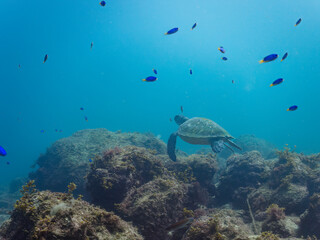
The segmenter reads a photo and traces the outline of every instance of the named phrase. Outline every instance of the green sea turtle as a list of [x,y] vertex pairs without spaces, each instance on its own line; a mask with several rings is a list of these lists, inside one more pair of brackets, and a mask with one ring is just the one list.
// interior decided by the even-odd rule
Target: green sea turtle
[[[242,149],[230,140],[234,138],[228,132],[212,120],[198,117],[195,117],[190,119],[181,115],[177,115],[174,119],[179,126],[179,128],[177,132],[171,134],[167,146],[167,152],[170,158],[174,161],[176,161],[176,156],[175,152],[177,135],[183,140],[191,144],[204,145],[210,145],[214,153],[218,153],[222,151],[226,147],[234,153],[233,149],[229,145],[236,148],[240,150]],[[227,143],[230,145],[225,144]]]

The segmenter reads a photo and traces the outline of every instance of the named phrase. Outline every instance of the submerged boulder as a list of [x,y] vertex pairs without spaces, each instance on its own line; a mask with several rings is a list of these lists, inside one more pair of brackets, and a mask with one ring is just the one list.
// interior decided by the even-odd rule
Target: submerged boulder
[[168,238],[166,228],[173,223],[176,222],[185,217],[186,209],[195,208],[195,204],[198,203],[196,194],[194,196],[194,188],[198,186],[182,183],[171,177],[165,177],[161,178],[158,178],[138,188],[131,191],[118,207],[119,211],[125,219],[133,222],[133,224],[137,226],[146,240],[162,240]]
[[[211,214],[203,216],[195,220],[184,235],[182,240],[196,240],[219,239],[226,239],[249,240],[249,237],[254,235],[249,226],[244,223],[242,217],[243,213],[240,211],[234,211],[230,209],[215,209]],[[256,238],[251,238],[252,239]]]
[[185,157],[181,157],[178,162],[173,162],[171,161],[165,162],[165,165],[168,170],[174,172],[176,178],[186,183],[195,182],[195,181],[199,182],[202,187],[207,189],[208,193],[214,194],[215,190],[215,187],[213,182],[213,178],[215,174],[218,170],[218,165],[216,155],[210,153],[205,154],[193,154],[189,156]]
[[122,220],[117,216],[111,213],[93,206],[86,202],[72,197],[72,188],[67,194],[61,193],[53,193],[49,191],[45,191],[37,192],[34,188],[33,182],[30,181],[28,185],[24,186],[22,198],[15,204],[15,208],[10,219],[1,226],[0,233],[0,239],[15,240],[41,239],[52,240],[58,239],[63,240],[84,240],[88,239],[105,240],[119,239],[136,240],[141,240],[143,239],[131,225]]
[[166,151],[166,144],[151,134],[131,133],[112,132],[105,129],[89,129],[76,132],[72,136],[58,140],[49,147],[44,155],[40,156],[35,165],[39,167],[37,170],[29,175],[30,179],[35,179],[37,185],[40,190],[63,191],[70,182],[75,182],[78,187],[77,192],[86,195],[85,188],[85,177],[89,168],[89,159],[93,159],[97,155],[106,150],[111,148],[132,145],[149,148],[154,150],[156,154],[164,154]]
[[92,198],[92,202],[109,210],[113,210],[115,203],[120,203],[131,189],[138,187],[152,180],[163,173],[164,166],[158,158],[148,150],[144,148],[130,146],[122,148],[115,148],[104,153],[101,157],[97,157],[91,165],[90,171],[87,177],[87,188]]
[[262,224],[262,231],[265,232],[271,232],[278,235],[279,236],[284,238],[287,237],[294,237],[296,236],[298,231],[298,227],[297,222],[299,222],[299,218],[297,217],[287,217],[284,212],[284,208],[280,208],[277,204],[272,204],[267,208],[266,213],[266,219]]
[[309,207],[301,216],[300,234],[304,236],[316,236],[319,240],[320,236],[320,194],[318,193],[319,194],[315,194],[310,198],[310,202]]
[[235,154],[228,158],[227,162],[227,166],[220,176],[217,190],[218,194],[218,200],[223,203],[227,202],[231,202],[238,206],[245,207],[247,206],[246,199],[248,194],[256,188],[257,188],[266,180],[265,178],[268,172],[270,171],[264,160],[259,152],[255,151],[251,151],[241,155]]

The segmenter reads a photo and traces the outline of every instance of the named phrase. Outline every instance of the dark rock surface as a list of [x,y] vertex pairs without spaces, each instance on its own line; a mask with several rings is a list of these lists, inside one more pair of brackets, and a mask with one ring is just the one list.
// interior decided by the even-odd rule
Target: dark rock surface
[[310,198],[310,202],[309,207],[301,216],[300,234],[304,235],[305,236],[311,236],[315,235],[319,240],[320,238],[320,193],[316,194],[315,194]]

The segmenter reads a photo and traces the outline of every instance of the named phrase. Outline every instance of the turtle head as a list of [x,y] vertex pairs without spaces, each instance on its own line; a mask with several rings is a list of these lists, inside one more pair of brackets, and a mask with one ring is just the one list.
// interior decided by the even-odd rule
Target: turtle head
[[182,115],[176,115],[174,118],[175,122],[179,125],[183,124],[183,123],[188,120],[190,119]]

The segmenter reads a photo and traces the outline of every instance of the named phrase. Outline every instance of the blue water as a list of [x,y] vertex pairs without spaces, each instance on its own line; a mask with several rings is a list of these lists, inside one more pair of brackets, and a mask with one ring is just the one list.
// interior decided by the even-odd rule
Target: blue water
[[[169,0],[152,0],[108,1],[105,7],[99,6],[99,1],[47,0],[18,1],[4,0],[0,2],[1,35],[0,39],[1,107],[0,126],[1,130],[0,143],[9,154],[1,159],[0,181],[5,184],[17,176],[26,176],[38,156],[57,139],[68,136],[80,129],[103,127],[112,130],[152,132],[166,141],[171,132],[176,130],[178,126],[168,120],[179,113],[181,104],[187,117],[200,116],[214,120],[236,137],[242,134],[254,134],[271,142],[281,149],[285,144],[296,145],[298,150],[306,153],[319,152],[319,129],[320,47],[319,43],[320,35],[320,2],[316,0],[223,1]],[[263,64],[257,62],[270,53],[278,53],[281,57],[286,51],[290,54],[284,62],[277,61]],[[158,69],[158,81],[151,83],[141,82],[142,78],[152,75],[152,68]],[[196,148],[178,141],[178,146],[191,153]],[[279,77],[286,79],[281,85],[270,88],[270,84]],[[180,28],[176,34],[167,36],[163,33],[174,27]],[[293,113],[285,110],[292,105],[298,105],[299,109]],[[216,49],[221,45],[227,50],[224,55]],[[301,16],[303,22],[297,27],[293,26]],[[47,62],[42,63],[45,54],[49,54]],[[196,21],[198,25],[192,32],[191,27]],[[62,133],[57,133],[53,129],[63,129]],[[222,56],[228,57],[228,61],[221,61]],[[191,67],[194,75],[188,74]],[[84,107],[86,111],[80,111],[79,107]],[[88,116],[88,123],[83,119]],[[46,133],[39,133],[43,128]],[[90,51],[91,41],[94,45]]]

